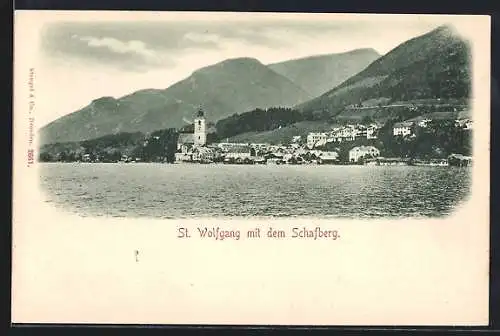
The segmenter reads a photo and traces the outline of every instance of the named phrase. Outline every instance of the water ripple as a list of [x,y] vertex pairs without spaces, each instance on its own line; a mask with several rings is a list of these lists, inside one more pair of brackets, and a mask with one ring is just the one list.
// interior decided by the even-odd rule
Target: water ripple
[[137,165],[105,164],[77,165],[52,163],[42,165],[41,185],[47,193],[47,202],[84,216],[183,218],[207,216],[279,217],[318,216],[343,218],[420,217],[440,217],[452,212],[469,193],[471,174],[470,168],[438,167],[403,167],[295,166],[166,165],[143,164]]

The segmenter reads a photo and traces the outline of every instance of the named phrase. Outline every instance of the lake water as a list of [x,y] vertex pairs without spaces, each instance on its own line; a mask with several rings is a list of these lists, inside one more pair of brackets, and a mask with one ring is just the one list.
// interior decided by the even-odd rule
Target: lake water
[[61,209],[85,216],[179,218],[221,216],[255,216],[260,217],[277,216],[321,216],[351,218],[380,217],[440,217],[453,212],[459,203],[463,202],[468,196],[471,182],[471,168],[443,167],[377,166],[343,166],[237,165],[162,164],[148,163],[130,164],[68,163],[42,163],[41,168],[41,181],[46,201]]

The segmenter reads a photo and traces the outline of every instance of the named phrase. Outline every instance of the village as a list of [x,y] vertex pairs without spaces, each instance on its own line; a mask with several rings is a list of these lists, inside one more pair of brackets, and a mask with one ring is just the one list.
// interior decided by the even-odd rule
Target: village
[[[295,165],[306,164],[344,164],[367,165],[424,165],[441,166],[456,165],[465,166],[471,164],[472,158],[461,154],[452,154],[448,159],[436,159],[425,162],[396,157],[382,157],[380,149],[370,145],[362,145],[350,147],[347,157],[341,158],[338,150],[325,150],[336,144],[344,144],[354,142],[360,139],[372,140],[377,139],[381,125],[377,123],[347,125],[333,128],[327,132],[309,132],[304,140],[302,136],[294,136],[288,145],[276,145],[265,143],[243,143],[223,142],[207,144],[206,123],[204,113],[200,108],[194,121],[194,133],[181,133],[178,139],[175,157],[175,163],[197,163],[252,164],[291,164]],[[413,137],[415,126],[425,128],[432,119],[424,117],[419,117],[394,124],[392,133],[394,137],[401,136]],[[455,120],[455,126],[468,130],[472,128],[472,121],[468,118],[462,118]]]

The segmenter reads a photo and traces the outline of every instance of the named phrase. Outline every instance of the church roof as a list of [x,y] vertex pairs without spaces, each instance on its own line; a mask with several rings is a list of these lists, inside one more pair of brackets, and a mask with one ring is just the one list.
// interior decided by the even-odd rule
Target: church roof
[[194,134],[192,133],[180,133],[178,139],[178,143],[189,144],[194,144]]
[[214,150],[213,148],[203,147],[196,147],[198,148],[194,148],[193,151],[194,152],[205,154],[214,152]]

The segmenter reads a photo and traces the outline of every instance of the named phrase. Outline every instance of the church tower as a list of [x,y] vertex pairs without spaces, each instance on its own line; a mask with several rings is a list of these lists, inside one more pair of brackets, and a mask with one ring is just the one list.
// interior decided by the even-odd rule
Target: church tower
[[200,146],[202,146],[206,144],[206,140],[207,136],[206,131],[206,122],[203,110],[200,108],[197,113],[197,115],[195,119],[194,120],[194,144]]

